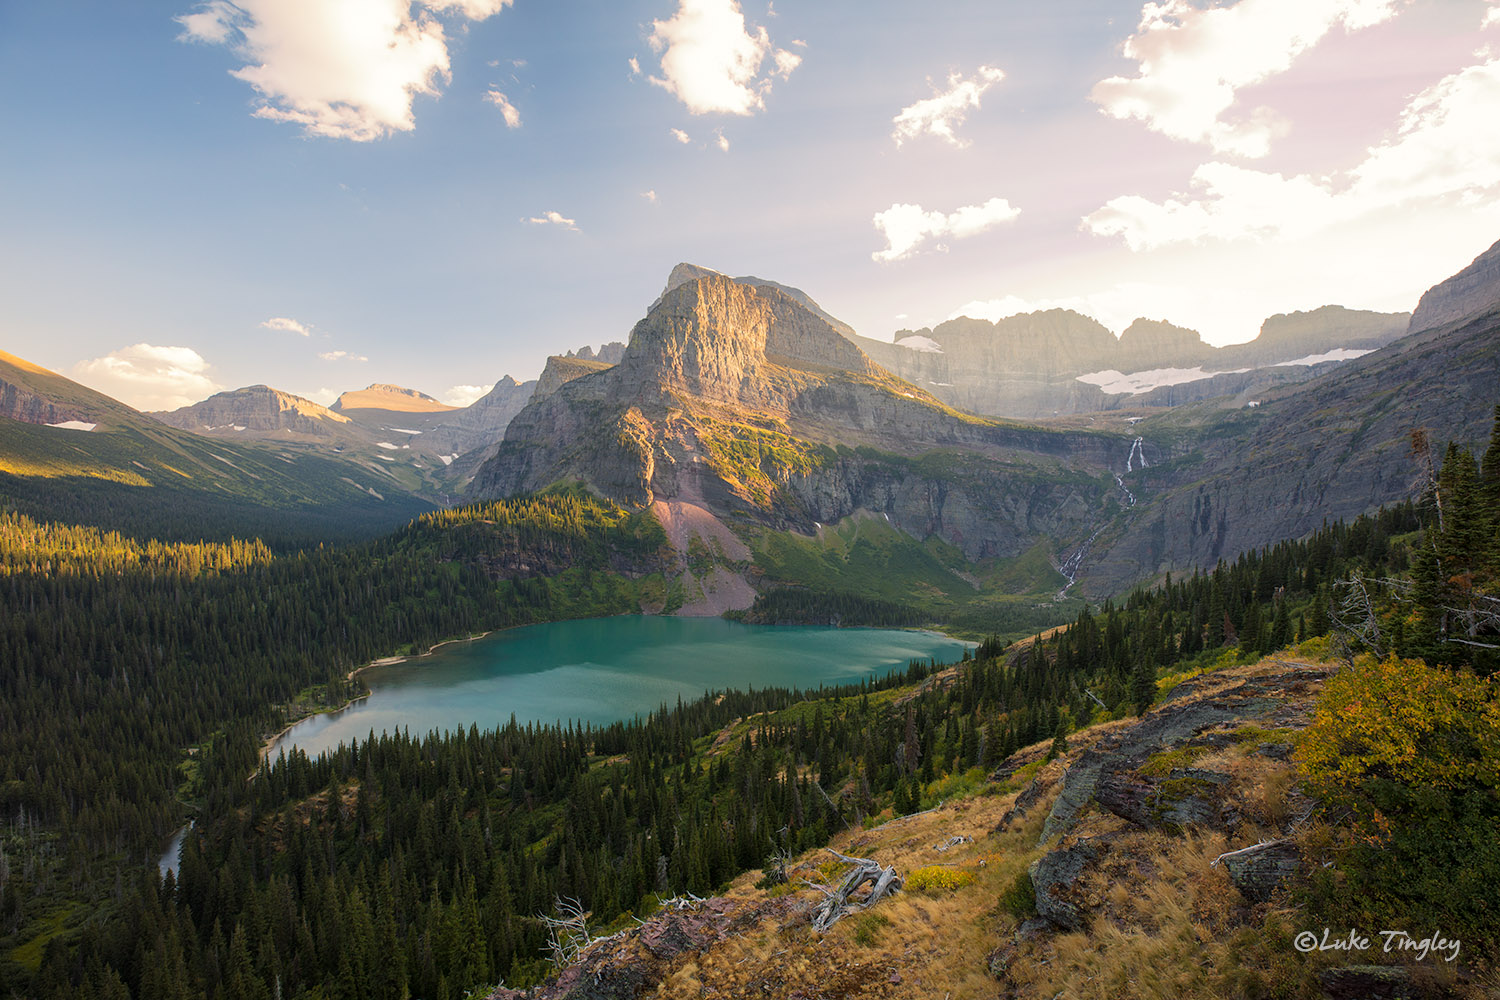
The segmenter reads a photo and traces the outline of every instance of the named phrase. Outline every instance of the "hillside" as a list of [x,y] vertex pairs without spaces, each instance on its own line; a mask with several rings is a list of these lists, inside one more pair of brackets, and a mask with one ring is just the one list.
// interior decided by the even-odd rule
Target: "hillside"
[[212,439],[171,427],[53,372],[7,355],[0,357],[0,396],[11,416],[0,418],[0,496],[7,505],[41,518],[115,528],[154,536],[223,538],[256,534],[269,539],[316,536],[333,537],[390,529],[429,506],[401,489],[383,470],[306,452]]
[[1300,537],[1331,519],[1347,519],[1409,496],[1426,459],[1413,454],[1411,431],[1426,427],[1437,455],[1449,441],[1473,447],[1486,440],[1500,371],[1500,313],[1489,314],[1417,333],[1302,385],[1266,392],[1256,406],[1228,410],[1217,400],[1178,408],[1138,423],[1135,429],[1165,457],[1125,479],[1142,497],[1133,517],[1106,530],[1097,541],[1085,576],[1087,591],[1101,597],[1142,578],[1209,565],[1276,538]]

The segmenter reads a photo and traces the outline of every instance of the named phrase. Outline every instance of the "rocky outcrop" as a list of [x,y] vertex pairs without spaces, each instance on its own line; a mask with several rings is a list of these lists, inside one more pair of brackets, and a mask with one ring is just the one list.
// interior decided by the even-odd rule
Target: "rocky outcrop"
[[1275,719],[1288,700],[1328,672],[1325,668],[1291,664],[1276,672],[1237,683],[1207,697],[1187,697],[1188,689],[1168,698],[1133,725],[1106,736],[1082,752],[1070,765],[1039,840],[1042,845],[1070,831],[1086,807],[1093,802],[1141,826],[1174,832],[1190,825],[1230,826],[1222,800],[1229,776],[1204,769],[1166,767],[1160,776],[1141,773],[1163,751],[1227,744],[1228,738],[1199,739],[1206,730],[1252,720]]
[[[825,322],[840,335],[853,340],[856,336],[854,329],[831,315],[806,293],[800,289],[750,275],[730,279],[739,284],[779,291]],[[655,309],[670,292],[684,284],[706,277],[728,277],[715,270],[690,263],[679,263],[671,271],[663,291],[652,304],[651,309]],[[602,357],[602,351],[599,360],[610,360]]]
[[617,341],[603,344],[596,353],[589,344],[577,349],[568,351],[562,356],[566,358],[597,362],[607,365],[617,364],[623,357],[626,344]]
[[565,356],[550,356],[547,361],[528,402],[532,399],[542,399],[555,393],[561,386],[578,378],[609,368],[609,364],[581,357]]
[[1223,865],[1232,882],[1244,897],[1253,902],[1268,902],[1300,869],[1302,862],[1302,850],[1291,840],[1272,840],[1221,855],[1215,863]]
[[1132,322],[1121,334],[1108,367],[1127,372],[1166,368],[1190,368],[1214,363],[1215,348],[1203,342],[1196,331],[1176,326],[1165,321],[1154,321],[1141,318]]
[[1498,241],[1461,271],[1427,291],[1421,298],[1411,318],[1409,331],[1416,332],[1432,329],[1500,309],[1500,243]]
[[1318,976],[1325,997],[1329,1000],[1396,1000],[1414,995],[1413,982],[1410,970],[1400,966],[1354,965],[1320,971]]
[[244,433],[254,437],[283,433],[311,437],[333,437],[348,429],[350,418],[311,401],[264,385],[255,385],[215,394],[200,402],[171,411],[152,414],[158,419],[172,426],[199,433],[220,431]]
[[0,417],[35,424],[52,424],[83,419],[77,408],[56,403],[13,383],[0,379]]
[[1095,865],[1107,849],[1107,845],[1100,839],[1081,838],[1071,846],[1051,851],[1031,864],[1029,870],[1038,914],[1058,928],[1067,931],[1084,930],[1091,902],[1083,884],[1085,872]]

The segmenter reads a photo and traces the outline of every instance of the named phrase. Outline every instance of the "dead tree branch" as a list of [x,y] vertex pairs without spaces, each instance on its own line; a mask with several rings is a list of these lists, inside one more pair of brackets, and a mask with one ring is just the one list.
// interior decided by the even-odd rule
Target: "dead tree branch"
[[[903,881],[893,866],[883,867],[871,859],[847,856],[827,848],[831,854],[854,867],[843,877],[837,888],[814,886],[825,894],[825,900],[813,911],[812,926],[820,934],[825,932],[844,916],[870,907],[902,887]],[[862,897],[856,898],[854,894],[868,883],[870,888]]]

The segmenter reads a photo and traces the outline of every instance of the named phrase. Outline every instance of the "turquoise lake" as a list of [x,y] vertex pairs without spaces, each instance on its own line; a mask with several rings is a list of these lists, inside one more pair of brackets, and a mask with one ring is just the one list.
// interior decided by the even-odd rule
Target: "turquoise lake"
[[894,630],[742,625],[715,618],[622,616],[528,626],[442,647],[431,655],[367,669],[361,675],[372,694],[340,712],[311,718],[290,729],[271,749],[272,758],[294,745],[313,755],[370,734],[405,729],[415,736],[477,725],[481,730],[506,724],[513,713],[520,722],[583,721],[601,725],[646,714],[665,704],[694,700],[708,690],[784,687],[812,690],[904,669],[912,659],[956,661],[971,644],[931,633]]

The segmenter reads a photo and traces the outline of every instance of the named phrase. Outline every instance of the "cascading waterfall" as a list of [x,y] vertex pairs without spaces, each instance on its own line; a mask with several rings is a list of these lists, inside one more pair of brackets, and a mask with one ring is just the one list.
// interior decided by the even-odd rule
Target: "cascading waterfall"
[[[1076,550],[1063,562],[1058,571],[1069,582],[1057,593],[1056,600],[1063,600],[1076,581],[1077,573],[1093,542],[1108,524],[1096,528],[1080,547]],[[1124,473],[1113,473],[1117,485],[1126,497],[1127,507],[1132,508],[1136,505],[1136,498],[1131,490],[1124,483],[1123,476],[1139,469],[1146,469],[1148,464],[1144,454],[1144,438],[1138,435],[1133,441],[1127,457],[1127,466]]]

